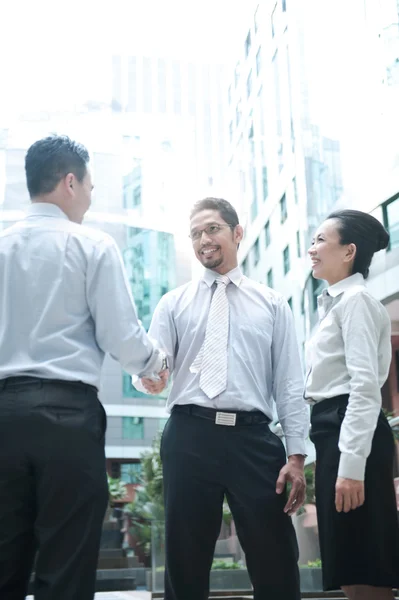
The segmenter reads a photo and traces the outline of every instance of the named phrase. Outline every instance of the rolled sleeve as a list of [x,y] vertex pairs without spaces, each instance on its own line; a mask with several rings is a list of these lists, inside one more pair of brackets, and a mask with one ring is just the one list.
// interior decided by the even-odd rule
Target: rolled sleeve
[[273,334],[272,351],[273,394],[277,409],[277,413],[285,436],[288,455],[297,454],[305,454],[305,441],[308,435],[309,427],[309,410],[303,397],[304,382],[292,311],[285,299],[281,297],[277,303]]

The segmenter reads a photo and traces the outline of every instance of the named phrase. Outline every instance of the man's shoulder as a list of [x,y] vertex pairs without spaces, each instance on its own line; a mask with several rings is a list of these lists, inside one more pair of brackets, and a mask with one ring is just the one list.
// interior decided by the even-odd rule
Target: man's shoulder
[[198,288],[199,281],[192,280],[181,285],[174,289],[169,291],[162,297],[161,302],[169,304],[174,304],[182,298],[195,293]]
[[273,304],[278,304],[285,298],[282,294],[262,283],[249,278],[247,276],[243,276],[243,286],[258,295],[263,297],[267,301]]
[[84,225],[75,223],[69,221],[65,223],[69,233],[75,237],[87,240],[95,245],[103,243],[105,245],[114,245],[115,243],[114,239],[108,234],[101,230]]

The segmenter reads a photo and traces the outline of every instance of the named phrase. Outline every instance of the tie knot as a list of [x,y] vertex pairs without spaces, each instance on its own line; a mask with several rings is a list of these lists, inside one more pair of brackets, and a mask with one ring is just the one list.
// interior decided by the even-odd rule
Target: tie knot
[[228,276],[224,275],[219,275],[216,279],[216,285],[223,284],[226,286],[230,283],[230,280]]

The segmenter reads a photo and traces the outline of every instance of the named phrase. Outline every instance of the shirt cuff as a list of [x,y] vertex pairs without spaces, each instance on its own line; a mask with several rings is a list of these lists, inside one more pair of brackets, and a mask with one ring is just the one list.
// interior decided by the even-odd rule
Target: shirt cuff
[[140,378],[136,375],[133,375],[131,379],[133,385],[137,391],[150,395],[149,393],[144,387],[142,383]]
[[166,354],[162,350],[156,349],[156,355],[155,362],[151,368],[151,371],[144,371],[139,374],[139,378],[144,377],[151,379],[155,381],[159,380],[158,374],[161,372]]
[[305,441],[302,437],[286,436],[285,438],[287,453],[287,457],[295,454],[304,455],[306,454]]
[[341,453],[340,461],[339,464],[338,477],[346,478],[360,481],[364,481],[365,476],[366,460],[364,457],[358,455],[345,453]]

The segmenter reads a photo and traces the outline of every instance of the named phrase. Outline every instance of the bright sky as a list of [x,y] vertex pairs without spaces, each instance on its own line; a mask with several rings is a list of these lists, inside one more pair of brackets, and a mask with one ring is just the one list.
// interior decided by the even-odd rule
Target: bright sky
[[16,111],[27,104],[32,109],[68,105],[92,98],[106,98],[109,91],[109,61],[112,54],[123,53],[171,56],[205,61],[229,63],[235,61],[240,43],[244,43],[246,28],[256,7],[256,0],[191,0],[67,0],[0,0],[0,70],[1,80],[0,111]]

